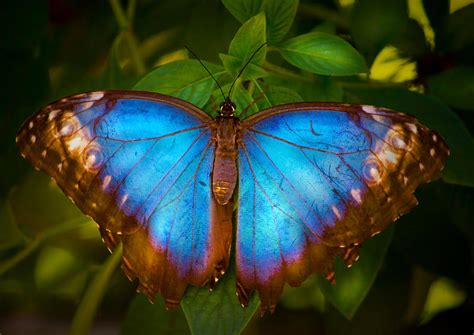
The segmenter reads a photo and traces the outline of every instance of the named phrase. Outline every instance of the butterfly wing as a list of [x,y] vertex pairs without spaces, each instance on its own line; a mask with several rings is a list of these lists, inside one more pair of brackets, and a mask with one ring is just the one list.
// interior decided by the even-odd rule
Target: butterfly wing
[[253,289],[258,289],[263,310],[273,310],[286,281],[296,287],[314,271],[326,274],[328,279],[333,279],[332,263],[335,256],[341,256],[349,265],[356,259],[358,245],[383,230],[400,216],[406,213],[417,203],[413,193],[417,186],[434,178],[442,168],[449,152],[446,144],[437,133],[418,123],[415,118],[385,109],[372,106],[301,103],[274,107],[242,121],[242,135],[239,153],[239,184],[236,251],[238,290],[241,302],[245,305]]
[[181,100],[157,94],[131,91],[105,91],[76,95],[58,101],[46,107],[27,121],[18,133],[17,142],[22,154],[37,168],[46,172],[84,213],[92,217],[99,225],[105,241],[111,249],[121,240],[123,244],[124,267],[130,278],[139,277],[140,288],[152,299],[160,291],[170,306],[177,305],[188,283],[202,285],[221,276],[227,267],[231,233],[231,220],[232,208],[216,206],[211,192],[210,179],[215,148],[212,139],[212,119],[199,109]]

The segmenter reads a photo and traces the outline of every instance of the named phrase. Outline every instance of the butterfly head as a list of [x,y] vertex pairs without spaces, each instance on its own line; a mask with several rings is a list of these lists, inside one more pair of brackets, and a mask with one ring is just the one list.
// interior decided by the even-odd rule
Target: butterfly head
[[228,96],[223,103],[222,102],[219,108],[219,112],[221,117],[233,117],[236,109],[236,107],[235,103],[232,102]]

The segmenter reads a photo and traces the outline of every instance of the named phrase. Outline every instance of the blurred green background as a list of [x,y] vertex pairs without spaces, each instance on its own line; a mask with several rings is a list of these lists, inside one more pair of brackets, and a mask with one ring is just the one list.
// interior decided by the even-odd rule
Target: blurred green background
[[[473,1],[423,0],[335,0],[307,1],[281,0],[123,1],[61,0],[39,1],[18,0],[4,3],[0,10],[0,64],[1,68],[0,133],[0,334],[72,333],[115,334],[239,334],[339,334],[471,334],[474,330],[473,260],[474,232],[474,7]],[[260,318],[256,296],[248,309],[240,309],[234,294],[234,278],[231,270],[213,293],[190,287],[178,311],[166,311],[160,297],[153,306],[140,294],[135,293],[136,283],[130,283],[118,268],[120,252],[110,255],[101,241],[96,224],[83,216],[45,175],[32,169],[19,155],[15,145],[15,134],[23,121],[45,104],[68,94],[108,88],[142,88],[186,98],[209,111],[209,101],[185,91],[196,61],[190,61],[184,45],[189,46],[218,73],[223,85],[228,84],[248,55],[244,50],[266,39],[269,43],[266,54],[255,60],[238,85],[235,99],[244,107],[266,86],[267,106],[258,103],[255,110],[287,101],[343,101],[376,104],[415,115],[424,123],[440,132],[449,144],[452,154],[441,179],[420,187],[416,194],[420,205],[385,232],[367,242],[362,251],[361,260],[348,270],[336,259],[337,285],[333,287],[319,276],[310,277],[300,288],[286,288],[275,313]],[[195,91],[217,94],[211,80],[209,85],[197,87]]]

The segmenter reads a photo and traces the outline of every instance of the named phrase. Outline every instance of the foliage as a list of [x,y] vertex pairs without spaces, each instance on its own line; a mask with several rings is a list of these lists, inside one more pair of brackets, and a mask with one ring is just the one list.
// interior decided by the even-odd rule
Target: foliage
[[[41,320],[50,312],[55,318],[73,320],[71,333],[85,333],[95,317],[97,328],[106,319],[122,325],[122,333],[213,334],[238,334],[246,327],[247,334],[324,331],[332,333],[400,333],[403,327],[414,327],[416,332],[466,333],[473,331],[455,319],[474,313],[467,294],[472,294],[474,230],[473,226],[474,148],[473,86],[474,80],[474,6],[451,1],[391,1],[359,0],[354,2],[322,0],[315,4],[294,0],[224,0],[220,3],[188,0],[158,2],[129,0],[124,8],[124,1],[94,2],[69,1],[31,2],[23,1],[5,3],[0,56],[5,83],[0,104],[1,161],[0,166],[0,294],[2,298],[1,315],[16,318],[26,307]],[[245,117],[271,106],[298,101],[339,101],[376,104],[412,114],[428,126],[438,130],[448,142],[452,153],[441,180],[421,188],[417,194],[421,205],[388,231],[367,242],[362,251],[361,260],[348,270],[336,259],[337,285],[333,286],[321,277],[311,278],[300,289],[286,289],[275,316],[252,318],[259,304],[256,294],[246,309],[240,307],[235,296],[235,274],[230,270],[211,293],[205,288],[189,288],[179,310],[168,313],[159,297],[153,306],[133,291],[133,287],[116,268],[119,250],[107,259],[93,223],[81,215],[43,175],[33,173],[16,151],[13,138],[22,121],[42,105],[69,93],[110,88],[140,89],[172,95],[191,102],[211,114],[215,113],[214,101],[221,102],[222,96],[211,76],[181,46],[188,45],[198,54],[226,93],[242,66],[263,42],[269,42],[256,55],[236,83],[232,98]],[[398,77],[379,80],[379,68],[374,61],[388,47],[396,49],[394,58],[399,61],[389,69]],[[415,69],[414,76],[404,75],[403,66],[409,64]],[[5,332],[14,326],[1,316],[0,325],[6,324]],[[444,331],[441,324],[451,324],[453,328]],[[437,304],[436,296],[443,296],[443,301]],[[430,287],[440,281],[449,284]]]

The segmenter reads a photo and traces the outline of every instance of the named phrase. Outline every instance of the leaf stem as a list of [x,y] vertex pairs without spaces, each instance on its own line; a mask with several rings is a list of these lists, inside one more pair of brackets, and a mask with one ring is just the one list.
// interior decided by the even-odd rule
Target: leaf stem
[[129,50],[131,59],[136,71],[138,75],[142,75],[145,73],[146,69],[145,65],[143,61],[139,52],[138,43],[136,38],[132,30],[132,26],[133,18],[131,17],[135,12],[135,0],[130,0],[128,8],[126,14],[123,9],[119,1],[120,0],[109,0],[111,7],[122,34],[125,42]]
[[43,244],[47,240],[58,235],[62,234],[81,227],[84,223],[84,218],[80,216],[80,218],[68,221],[63,224],[55,226],[39,234],[35,237],[27,241],[25,248],[15,255],[10,259],[4,262],[0,263],[0,276],[7,272],[29,256]]
[[72,335],[82,335],[90,333],[90,329],[100,303],[102,300],[108,286],[111,278],[115,270],[120,263],[122,256],[122,244],[119,244],[103,264],[87,289],[82,300],[79,305],[73,319],[69,334]]

